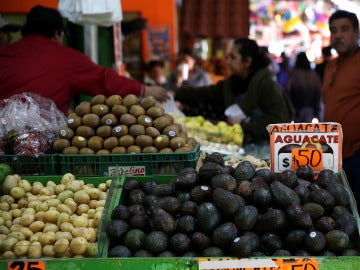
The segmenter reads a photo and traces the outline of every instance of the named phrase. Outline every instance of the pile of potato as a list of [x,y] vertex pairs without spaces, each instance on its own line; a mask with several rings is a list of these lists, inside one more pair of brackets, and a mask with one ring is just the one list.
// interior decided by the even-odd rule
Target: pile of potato
[[87,257],[97,257],[98,252],[97,241],[98,230],[108,191],[111,184],[111,179],[96,186],[77,179],[70,172],[62,176],[61,180],[58,184],[50,180],[45,184],[39,181],[31,183],[17,174],[8,175],[2,183],[2,195],[0,199],[0,259],[23,258],[34,259],[38,258]]

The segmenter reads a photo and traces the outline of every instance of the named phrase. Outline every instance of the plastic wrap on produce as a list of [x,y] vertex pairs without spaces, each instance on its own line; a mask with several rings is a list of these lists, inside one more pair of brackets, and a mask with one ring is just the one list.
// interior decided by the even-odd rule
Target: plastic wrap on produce
[[56,137],[57,132],[61,127],[66,125],[66,117],[56,106],[52,100],[42,97],[36,94],[24,92],[25,93],[14,95],[6,99],[1,100],[0,105],[0,121],[1,119],[0,132],[1,142],[2,147],[0,151],[6,154],[36,155],[46,153],[51,150],[52,143]]

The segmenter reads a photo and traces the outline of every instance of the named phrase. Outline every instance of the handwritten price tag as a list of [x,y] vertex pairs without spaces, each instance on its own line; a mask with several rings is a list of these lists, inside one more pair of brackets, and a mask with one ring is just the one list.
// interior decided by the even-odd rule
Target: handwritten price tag
[[300,166],[307,165],[313,169],[314,170],[321,170],[323,167],[323,153],[322,149],[318,148],[296,148],[292,150],[292,160],[291,164],[293,169],[298,169]]
[[45,270],[45,265],[44,261],[25,261],[18,260],[14,261],[9,261],[8,264],[8,270]]

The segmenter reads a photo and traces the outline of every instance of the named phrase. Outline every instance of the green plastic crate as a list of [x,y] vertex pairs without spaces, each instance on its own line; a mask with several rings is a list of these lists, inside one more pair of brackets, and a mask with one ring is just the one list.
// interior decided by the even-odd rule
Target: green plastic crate
[[14,172],[20,175],[54,175],[58,174],[58,166],[57,155],[48,154],[38,156],[16,155],[1,155],[1,162],[5,163],[9,165],[13,168]]
[[70,172],[76,175],[93,176],[105,176],[112,175],[116,167],[118,167],[121,175],[131,175],[142,176],[162,174],[175,174],[179,172],[184,168],[189,167],[196,168],[200,155],[200,146],[198,143],[191,152],[156,153],[128,154],[105,154],[83,155],[59,155],[59,160],[60,174],[64,174]]
[[125,182],[129,179],[137,179],[141,184],[151,179],[154,179],[160,183],[168,183],[171,179],[175,177],[175,175],[153,175],[151,176],[122,176],[119,180],[115,182],[111,189],[109,191],[103,212],[99,228],[98,239],[98,257],[104,258],[108,257],[108,251],[110,240],[106,233],[106,227],[110,220],[111,220],[111,216],[113,209],[117,206],[122,203],[122,193],[123,189],[122,188]]

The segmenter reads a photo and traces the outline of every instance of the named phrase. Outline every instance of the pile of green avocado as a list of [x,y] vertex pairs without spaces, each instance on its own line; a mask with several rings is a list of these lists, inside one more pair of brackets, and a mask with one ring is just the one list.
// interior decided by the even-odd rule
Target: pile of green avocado
[[307,166],[302,166],[297,170],[287,170],[276,174],[267,168],[256,169],[250,161],[242,161],[234,168],[225,164],[223,157],[220,153],[213,153],[206,156],[200,169],[185,168],[167,183],[161,183],[155,178],[142,182],[135,178],[128,178],[123,187],[122,203],[112,210],[111,221],[107,224],[106,231],[110,241],[108,257],[162,257],[167,256],[196,257],[233,256],[237,257],[268,256],[359,256],[359,238],[358,223],[350,209],[350,194],[341,182],[338,174],[328,169],[322,170],[314,181],[314,172]]

